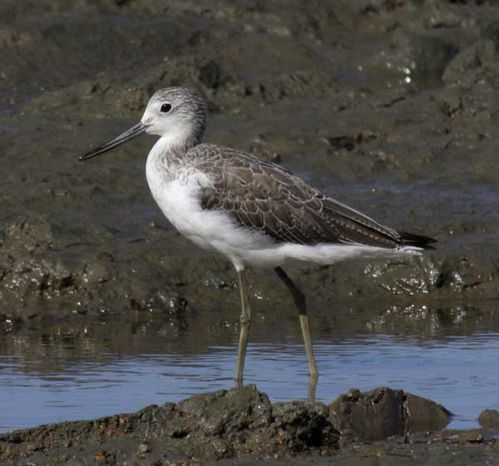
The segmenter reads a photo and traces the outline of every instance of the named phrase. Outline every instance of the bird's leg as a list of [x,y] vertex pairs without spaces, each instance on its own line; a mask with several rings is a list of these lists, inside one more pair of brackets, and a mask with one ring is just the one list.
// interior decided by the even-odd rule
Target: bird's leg
[[295,305],[298,310],[301,329],[304,341],[308,361],[311,380],[311,385],[315,386],[316,381],[318,377],[318,372],[316,363],[313,352],[308,316],[307,313],[305,296],[302,292],[280,266],[274,269],[276,273],[290,291],[294,300]]
[[249,330],[251,322],[251,309],[248,296],[247,284],[245,270],[237,270],[238,276],[238,280],[241,299],[240,333],[236,374],[236,381],[238,384],[242,384],[245,359],[248,337]]

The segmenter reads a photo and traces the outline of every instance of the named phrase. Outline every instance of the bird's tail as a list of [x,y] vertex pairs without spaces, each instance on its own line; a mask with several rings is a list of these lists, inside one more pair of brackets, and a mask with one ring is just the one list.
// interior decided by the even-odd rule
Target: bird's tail
[[425,249],[434,249],[436,248],[432,245],[438,241],[428,236],[414,234],[406,232],[399,231],[400,238],[400,246],[405,247],[411,247]]

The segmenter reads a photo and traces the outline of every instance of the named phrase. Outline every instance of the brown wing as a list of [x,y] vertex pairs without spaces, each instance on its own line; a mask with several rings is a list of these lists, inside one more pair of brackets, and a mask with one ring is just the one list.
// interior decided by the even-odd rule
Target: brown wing
[[227,212],[242,225],[264,232],[276,240],[303,244],[338,243],[362,244],[382,247],[393,248],[403,242],[399,233],[344,205],[326,196],[299,178],[277,165],[228,148],[204,144],[194,148],[199,154],[191,154],[197,159],[194,165],[203,171],[209,173],[214,182],[212,187],[204,187],[201,200],[203,209],[222,209]]

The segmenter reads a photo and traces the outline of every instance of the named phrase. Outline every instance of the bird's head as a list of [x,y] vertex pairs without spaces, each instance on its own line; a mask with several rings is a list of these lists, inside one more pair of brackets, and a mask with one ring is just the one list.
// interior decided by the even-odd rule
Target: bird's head
[[200,143],[206,127],[207,109],[206,102],[191,89],[179,87],[170,87],[159,90],[150,98],[140,122],[113,139],[80,156],[79,160],[86,160],[106,152],[144,133],[161,136],[169,145],[187,148]]

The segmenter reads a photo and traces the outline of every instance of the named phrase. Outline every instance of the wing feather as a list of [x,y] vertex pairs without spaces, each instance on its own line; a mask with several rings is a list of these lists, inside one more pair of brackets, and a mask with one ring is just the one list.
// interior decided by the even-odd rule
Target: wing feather
[[[404,242],[398,232],[343,204],[325,195],[288,171],[278,165],[258,159],[254,156],[223,147],[206,144],[202,144],[189,151],[194,161],[194,166],[207,173],[213,181],[211,185],[202,188],[202,208],[207,209],[223,209],[242,225],[263,232],[278,241],[287,241],[300,244],[335,243],[362,244],[390,248],[396,247]],[[202,150],[202,154],[192,152]]]

